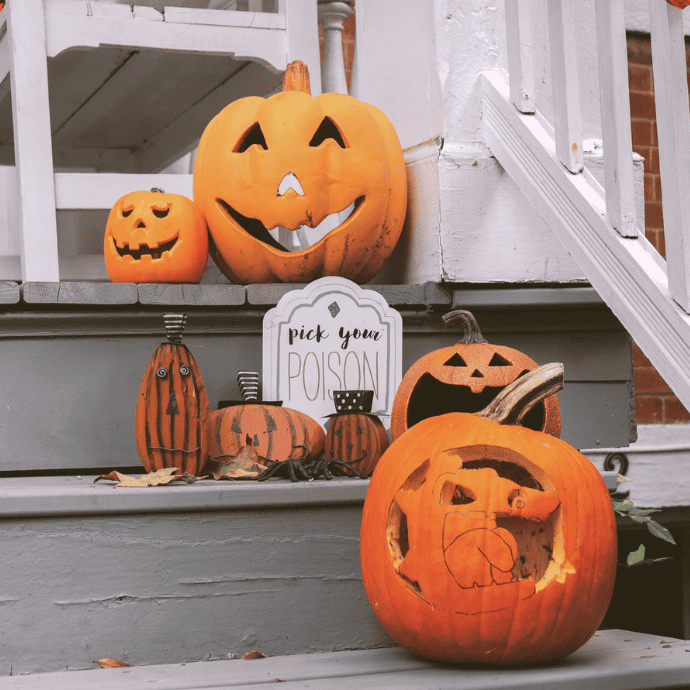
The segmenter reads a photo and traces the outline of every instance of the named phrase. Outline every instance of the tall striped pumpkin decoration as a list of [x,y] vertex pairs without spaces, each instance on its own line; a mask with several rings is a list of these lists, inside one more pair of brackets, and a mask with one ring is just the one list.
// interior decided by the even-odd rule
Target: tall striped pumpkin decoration
[[138,453],[145,469],[150,472],[169,467],[179,467],[178,473],[187,472],[194,475],[200,475],[207,458],[207,427],[210,410],[205,386],[196,361],[186,346],[181,342],[186,316],[179,314],[165,314],[167,341],[158,346],[145,371],[139,393],[135,416],[135,433]]

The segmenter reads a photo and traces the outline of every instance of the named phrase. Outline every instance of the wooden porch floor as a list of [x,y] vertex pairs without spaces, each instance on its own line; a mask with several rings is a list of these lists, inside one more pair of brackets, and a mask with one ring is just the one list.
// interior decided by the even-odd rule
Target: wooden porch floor
[[633,690],[690,687],[690,642],[618,630],[599,631],[581,650],[558,662],[535,668],[505,669],[470,667],[436,663],[418,658],[399,647],[367,650],[281,656],[255,660],[227,660],[103,670],[68,671],[0,678],[1,690],[94,690],[139,690],[154,688],[161,690],[191,690],[209,688],[249,689],[267,683],[282,682],[285,689],[336,690],[371,688],[379,690],[432,690],[482,690],[554,688],[561,690]]

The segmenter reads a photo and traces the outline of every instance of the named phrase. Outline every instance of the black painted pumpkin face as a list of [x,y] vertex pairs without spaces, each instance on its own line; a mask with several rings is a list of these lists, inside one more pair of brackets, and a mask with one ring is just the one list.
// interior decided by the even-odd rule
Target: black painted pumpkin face
[[207,420],[209,412],[208,396],[197,363],[185,345],[167,342],[160,345],[147,366],[140,389],[135,418],[135,429],[138,453],[147,472],[155,471],[167,467],[178,467],[180,473],[200,474],[207,457]]

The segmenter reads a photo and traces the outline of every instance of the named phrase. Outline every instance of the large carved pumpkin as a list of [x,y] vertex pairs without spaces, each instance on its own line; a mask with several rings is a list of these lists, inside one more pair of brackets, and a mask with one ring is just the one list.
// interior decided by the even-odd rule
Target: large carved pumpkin
[[[202,136],[196,158],[194,174],[194,199],[206,217],[212,241],[210,253],[230,281],[243,284],[269,282],[307,282],[329,275],[341,276],[364,284],[378,272],[399,238],[406,210],[406,172],[400,144],[390,121],[376,108],[344,94],[310,95],[308,73],[304,64],[295,61],[286,70],[284,91],[268,98],[248,97],[231,103],[209,123]],[[309,247],[291,252],[268,232],[279,226],[295,233],[300,227],[314,228],[331,216],[338,225]],[[344,222],[334,218],[354,205],[354,210]]]
[[507,388],[482,415],[450,413],[420,421],[390,446],[373,473],[364,506],[360,547],[363,582],[373,610],[384,628],[398,643],[421,656],[447,661],[507,664],[548,661],[569,654],[586,642],[598,627],[610,602],[615,576],[617,551],[615,519],[610,498],[603,480],[591,462],[568,444],[547,434],[516,425],[521,412],[562,380],[562,365],[548,365],[530,373]]
[[168,313],[165,317],[168,340],[158,346],[145,371],[140,389],[135,416],[135,433],[138,453],[147,473],[167,467],[178,467],[178,473],[186,472],[199,476],[207,458],[207,420],[210,409],[205,386],[196,361],[181,339],[186,316]]
[[[443,315],[445,326],[461,326],[465,332],[456,345],[435,350],[416,361],[406,372],[396,393],[391,412],[391,436],[395,440],[409,428],[423,419],[451,412],[478,412],[487,406],[502,389],[522,375],[539,365],[524,353],[509,347],[491,344],[483,337],[473,313],[465,310],[455,310]],[[560,437],[561,419],[558,402],[555,395],[536,405],[523,421],[524,426]]]
[[109,276],[113,282],[152,283],[200,283],[206,267],[208,256],[208,233],[203,216],[191,200],[182,195],[168,194],[156,189],[149,191],[137,191],[126,194],[115,203],[109,215],[104,238],[104,259]]

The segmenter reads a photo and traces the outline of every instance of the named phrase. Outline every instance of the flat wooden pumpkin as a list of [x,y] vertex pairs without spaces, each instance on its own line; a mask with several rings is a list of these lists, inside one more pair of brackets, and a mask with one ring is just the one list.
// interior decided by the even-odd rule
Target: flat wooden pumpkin
[[[406,171],[401,146],[392,125],[379,109],[346,95],[329,93],[311,97],[307,67],[297,60],[286,67],[284,91],[268,98],[248,97],[232,102],[208,124],[199,143],[194,172],[194,199],[206,217],[211,237],[211,254],[221,270],[234,283],[307,282],[326,276],[341,276],[359,283],[368,282],[380,269],[399,239],[405,215],[407,194]],[[310,246],[294,251],[279,243],[268,231],[281,227],[295,234],[300,227],[315,228],[328,218],[336,225]],[[346,220],[340,218],[351,210]]]
[[[427,418],[451,412],[474,413],[484,409],[504,387],[538,366],[529,356],[513,348],[488,343],[482,335],[474,315],[467,310],[454,310],[443,316],[445,325],[449,327],[459,325],[465,330],[463,336],[456,345],[435,350],[419,359],[407,370],[395,395],[391,413],[391,435],[394,441],[415,424]],[[525,426],[559,437],[561,430],[560,410],[556,396],[552,395],[535,406],[523,420]]]
[[137,448],[142,463],[147,472],[173,467],[179,468],[178,474],[187,472],[196,476],[200,475],[207,458],[207,426],[210,409],[204,382],[195,359],[186,346],[181,343],[182,331],[186,317],[169,313],[165,316],[168,340],[158,346],[145,371],[139,393],[135,416],[135,432]]
[[394,640],[416,654],[444,661],[507,665],[544,662],[570,654],[586,642],[599,627],[612,596],[617,562],[616,522],[608,490],[592,462],[560,439],[519,425],[521,415],[538,400],[562,384],[562,365],[545,365],[507,387],[482,414],[450,413],[422,420],[397,439],[383,455],[371,479],[363,511],[360,546],[363,583],[376,616]]

